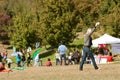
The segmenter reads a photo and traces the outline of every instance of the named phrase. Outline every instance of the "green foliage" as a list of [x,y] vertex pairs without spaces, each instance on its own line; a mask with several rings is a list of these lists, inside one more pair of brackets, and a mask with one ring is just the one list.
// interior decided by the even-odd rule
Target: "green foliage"
[[84,40],[83,38],[81,39],[76,39],[71,43],[70,43],[69,47],[71,48],[75,48],[82,49]]
[[[24,9],[22,5],[26,5],[24,4],[26,3],[22,4],[22,2],[18,4],[16,8],[14,5],[13,10],[15,11],[13,11],[15,14],[12,19],[13,19],[13,25],[10,25],[8,29],[10,40],[11,38],[11,45],[15,46],[17,48],[22,48],[24,49],[28,47],[29,46],[33,47],[37,41],[38,40],[35,31],[36,33],[35,27],[33,25],[34,15],[31,14],[33,13],[29,11],[30,9],[29,7],[29,9],[25,7],[24,6]],[[29,12],[31,13],[28,13]]]
[[78,0],[74,2],[78,5],[76,5],[80,13],[80,17],[81,21],[80,23],[81,27],[85,29],[89,27],[93,27],[96,21],[98,21],[99,16],[99,12],[98,14],[99,10],[100,0]]
[[119,24],[120,20],[120,8],[119,10],[120,6],[120,1],[118,0],[105,0],[101,2],[101,5],[99,13],[100,11],[100,19],[102,22],[103,26],[107,33],[108,33],[114,36],[119,37],[120,37],[120,31],[119,33],[120,27],[120,22]]
[[[3,30],[7,32],[9,36],[11,44],[17,47],[18,48],[27,48],[25,47],[30,46],[34,47],[35,42],[39,42],[38,41],[42,44],[40,45],[50,45],[53,47],[57,47],[60,42],[63,41],[67,44],[72,43],[76,36],[77,31],[80,31],[77,29],[82,29],[83,31],[81,32],[85,32],[85,30],[89,27],[93,27],[96,22],[96,21],[100,21],[101,24],[97,31],[97,34],[100,35],[106,33],[113,35],[116,37],[120,37],[120,11],[120,0],[1,0],[0,3],[0,13],[2,13],[8,15],[10,19],[12,24],[8,24],[4,25],[4,21],[0,23],[1,24],[5,26],[1,26]],[[1,21],[1,16],[0,19]]]
[[58,44],[62,41],[66,42],[66,44],[67,44],[73,40],[75,36],[76,27],[79,21],[79,12],[76,10],[75,5],[71,0],[49,0],[45,3],[48,4],[44,7],[44,11],[40,14],[42,15],[41,17],[41,21],[42,19],[43,23],[41,23],[46,25],[44,26],[46,29],[46,34],[47,34],[45,39],[46,39],[47,42],[54,47],[58,46]]

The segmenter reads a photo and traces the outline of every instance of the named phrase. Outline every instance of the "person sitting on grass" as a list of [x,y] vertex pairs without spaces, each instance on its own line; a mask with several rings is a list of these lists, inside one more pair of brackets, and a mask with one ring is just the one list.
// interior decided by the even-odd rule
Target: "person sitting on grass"
[[5,63],[2,62],[2,64],[0,64],[0,71],[5,70]]
[[0,72],[12,72],[12,70],[10,69],[6,69],[5,64],[3,61],[1,65],[0,63]]
[[52,66],[52,63],[49,57],[47,63],[46,61],[46,66]]

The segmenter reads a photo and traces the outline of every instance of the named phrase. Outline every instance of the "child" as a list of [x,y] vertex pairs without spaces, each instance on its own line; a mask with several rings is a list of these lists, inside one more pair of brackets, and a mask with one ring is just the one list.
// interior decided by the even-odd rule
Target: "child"
[[22,53],[21,60],[22,64],[22,68],[25,64],[26,58],[25,56],[25,53]]
[[31,55],[28,51],[27,61],[27,65],[28,67],[33,65],[31,63],[32,57],[31,59]]
[[58,65],[59,62],[60,64],[60,56],[58,52],[56,50],[55,57],[56,61],[56,65]]
[[52,64],[50,59],[49,57],[47,63],[46,61],[46,66],[52,66]]
[[19,53],[16,55],[17,67],[21,67],[21,57]]
[[39,66],[39,59],[40,61],[39,57],[40,59],[40,54],[37,54],[34,60],[34,66]]
[[11,68],[12,60],[9,58],[6,59],[8,66],[8,68]]

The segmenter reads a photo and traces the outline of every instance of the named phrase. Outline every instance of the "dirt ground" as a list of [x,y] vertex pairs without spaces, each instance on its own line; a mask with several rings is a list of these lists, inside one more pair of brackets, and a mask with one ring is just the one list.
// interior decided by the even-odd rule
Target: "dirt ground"
[[1,72],[0,75],[0,80],[119,80],[120,78],[120,63],[115,63],[117,64],[98,64],[98,66],[102,69],[98,70],[94,70],[93,66],[90,64],[86,64],[84,65],[84,69],[83,71],[79,71],[79,65],[75,65],[61,66],[58,65],[58,66],[53,65],[52,67],[41,66],[39,67],[26,67],[25,70],[12,70],[14,71],[9,73],[7,72]]

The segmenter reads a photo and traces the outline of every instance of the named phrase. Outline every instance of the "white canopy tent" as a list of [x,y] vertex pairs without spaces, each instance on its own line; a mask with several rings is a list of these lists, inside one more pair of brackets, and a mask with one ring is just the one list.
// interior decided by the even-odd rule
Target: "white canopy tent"
[[98,38],[93,40],[92,43],[93,43],[93,47],[98,47],[99,44],[115,44],[120,43],[120,39],[118,38],[113,37],[107,34],[104,34],[104,35]]
[[[111,44],[112,46],[112,52],[118,54],[120,54],[120,50],[118,50],[118,47],[120,49],[120,39],[118,38],[113,37],[107,34],[104,34],[104,35],[96,39],[95,39],[92,41],[93,45],[92,47],[98,47],[99,44]],[[117,46],[117,47],[116,48],[116,46]]]

